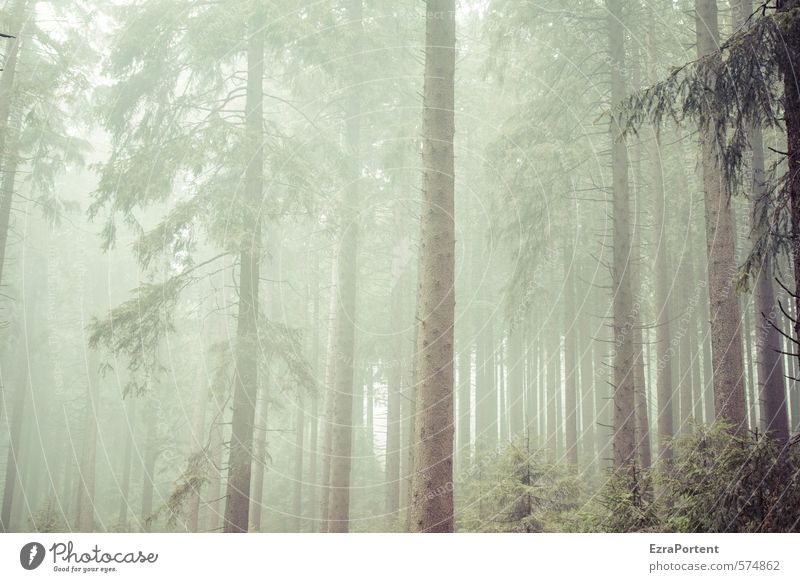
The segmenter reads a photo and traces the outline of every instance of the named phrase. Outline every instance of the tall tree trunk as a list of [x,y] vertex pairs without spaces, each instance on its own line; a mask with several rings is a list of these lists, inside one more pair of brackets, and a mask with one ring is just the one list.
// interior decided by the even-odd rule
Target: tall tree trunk
[[[335,380],[333,397],[332,456],[330,476],[329,532],[344,533],[349,531],[351,465],[352,461],[355,334],[356,304],[358,269],[359,231],[358,218],[361,201],[360,185],[361,169],[360,144],[360,102],[356,92],[352,89],[348,97],[345,127],[345,143],[351,159],[349,190],[340,207],[343,228],[338,258],[338,280],[339,300],[336,319],[336,333],[334,345],[336,352]],[[360,38],[362,34],[362,0],[348,0],[347,9],[349,20],[356,28],[354,54],[359,57]]]
[[100,381],[98,371],[98,358],[96,352],[92,351],[88,357],[87,379],[80,470],[80,479],[76,509],[76,521],[78,532],[92,532],[94,527],[97,437],[98,433],[98,421],[100,417],[98,413]]
[[[729,195],[721,172],[712,120],[707,117],[700,120],[700,147],[702,160],[707,248],[710,310],[714,399],[716,418],[730,423],[733,433],[743,433],[746,429],[746,420],[739,309],[737,299],[732,285],[737,266],[735,260],[733,218]],[[717,50],[719,43],[716,0],[695,0],[697,53],[700,58]]]
[[[588,309],[582,309],[580,317],[581,323],[579,340],[580,350],[580,365],[581,431],[580,448],[583,467],[588,467],[591,472],[595,472],[597,467],[597,453],[596,422],[594,402],[597,389],[596,385],[597,381],[595,372],[593,368],[593,351],[592,346],[594,341]],[[588,305],[588,299],[583,304]]]
[[245,112],[245,136],[248,152],[244,181],[243,222],[247,231],[240,254],[238,306],[235,355],[232,429],[229,452],[227,488],[223,531],[227,533],[239,533],[248,531],[249,523],[251,472],[253,453],[255,406],[258,390],[258,337],[261,230],[260,212],[263,193],[263,104],[264,36],[262,7],[256,5],[250,17],[247,44],[247,78]]
[[454,527],[452,483],[453,425],[453,355],[455,234],[454,223],[454,150],[455,0],[427,0],[426,21],[425,78],[423,96],[423,205],[421,219],[418,339],[416,429],[416,444],[412,493],[411,530],[415,532],[452,532]]
[[[795,290],[793,296],[796,317],[793,322],[794,342],[794,352],[800,357],[800,316],[800,264],[800,75],[797,69],[800,58],[800,25],[794,22],[790,31],[783,32],[779,58],[783,70],[784,86],[784,121],[787,137],[787,147],[788,177],[787,188],[789,199],[791,231],[790,236],[790,244]],[[800,7],[800,0],[776,0],[777,12],[787,12]]]
[[461,342],[461,349],[458,355],[458,418],[457,422],[458,438],[458,458],[459,470],[463,471],[469,467],[471,460],[471,388],[472,360],[471,344],[467,340],[462,338]]
[[[756,355],[760,396],[762,407],[762,420],[766,431],[782,445],[788,439],[789,429],[783,364],[780,353],[780,336],[776,328],[779,311],[776,301],[773,283],[774,271],[771,257],[766,256],[756,276],[754,288],[754,306],[756,326]],[[754,240],[767,236],[769,227],[766,221],[767,203],[765,161],[762,131],[760,125],[753,125],[748,131],[752,157],[753,171],[752,212],[755,227],[753,233]],[[747,27],[753,7],[753,0],[731,0],[731,8],[735,27]]]
[[577,399],[578,367],[575,312],[575,290],[572,245],[565,239],[563,255],[565,274],[564,309],[564,321],[565,401],[565,438],[566,458],[568,463],[573,466],[577,466],[578,460],[578,452],[577,439],[578,429],[577,425],[578,417]]
[[328,325],[328,331],[325,376],[324,382],[325,390],[325,408],[322,425],[321,472],[319,483],[320,502],[319,531],[325,534],[329,529],[330,474],[331,469],[333,412],[335,371],[337,364],[337,353],[335,348],[336,334],[336,321],[338,289],[337,262],[334,258],[332,269],[332,277]]
[[155,483],[155,465],[160,452],[160,447],[158,427],[159,403],[151,396],[145,413],[146,417],[146,430],[143,473],[142,471],[141,516],[144,532],[150,532],[152,527],[153,499]]
[[513,322],[508,335],[508,349],[506,353],[507,361],[507,383],[508,401],[507,406],[509,413],[509,430],[511,438],[521,435],[525,427],[524,418],[524,374],[525,362],[522,345],[524,334],[522,327],[522,321]]
[[125,416],[126,422],[125,446],[123,456],[122,474],[120,484],[120,501],[117,521],[120,531],[128,531],[128,513],[130,509],[130,488],[133,450],[135,441],[136,409],[137,398],[134,398],[127,403]]
[[258,532],[262,530],[263,496],[264,478],[267,455],[267,437],[269,396],[266,386],[260,386],[258,392],[254,429],[254,440],[249,504],[250,502],[249,530]]
[[297,406],[295,424],[295,441],[294,478],[292,498],[293,513],[295,520],[295,526],[294,531],[301,532],[304,522],[303,518],[302,495],[304,452],[305,414],[305,399],[301,388],[297,396]]
[[[213,468],[218,468],[222,466],[223,458],[224,434],[223,426],[225,419],[225,397],[217,385],[212,389],[213,413],[210,428],[209,455],[210,453]],[[221,471],[215,471],[208,488],[208,497],[205,530],[215,532],[221,528],[222,513],[220,509],[221,501],[223,478]]]
[[[613,262],[612,269],[614,348],[614,437],[613,448],[615,469],[620,470],[630,465],[635,459],[635,404],[634,351],[632,309],[633,304],[630,261],[631,257],[630,201],[628,178],[628,158],[626,145],[620,138],[620,129],[615,118],[610,125],[610,135],[612,143],[613,221]],[[626,96],[625,75],[625,28],[623,24],[622,0],[607,0],[610,66],[611,72],[611,106],[619,105]]]
[[14,497],[17,486],[21,486],[21,476],[19,460],[22,444],[21,440],[23,424],[23,419],[28,398],[29,387],[28,376],[28,351],[21,342],[17,348],[21,355],[17,360],[16,364],[20,371],[16,375],[16,382],[7,382],[8,374],[3,371],[2,378],[2,389],[7,395],[9,383],[16,386],[13,392],[13,403],[10,408],[11,416],[6,418],[9,434],[8,448],[3,492],[2,507],[0,511],[0,533],[6,533],[12,531],[12,510],[14,506]]
[[656,387],[658,450],[659,460],[668,465],[674,456],[670,440],[674,437],[673,416],[673,393],[671,333],[670,322],[671,268],[669,258],[669,241],[667,236],[669,223],[667,218],[660,139],[655,135],[649,152],[650,170],[654,200],[654,242],[655,256],[653,269],[655,281],[656,361]]
[[[206,415],[206,411],[209,399],[209,389],[210,385],[207,378],[207,371],[204,365],[198,365],[195,377],[195,386],[196,392],[194,396],[195,400],[192,414],[191,429],[192,433],[190,439],[191,447],[190,456],[204,455]],[[199,489],[195,489],[190,494],[187,506],[186,529],[190,532],[197,532],[199,525],[200,493]],[[201,357],[205,357],[206,353],[202,340],[200,352]]]
[[391,314],[392,318],[391,329],[395,330],[394,347],[393,352],[394,358],[389,364],[387,383],[387,427],[385,473],[385,509],[388,528],[394,527],[399,516],[400,492],[401,438],[401,427],[402,417],[401,413],[402,397],[402,372],[400,356],[403,352],[403,335],[396,330],[400,329],[401,295],[400,281],[396,281],[393,291]]
[[[16,0],[11,8],[7,32],[12,38],[6,39],[5,61],[0,68],[2,72],[0,76],[0,158],[6,150],[9,130],[9,121],[14,97],[16,72],[20,49],[22,42],[22,33],[26,18],[28,0]],[[0,256],[0,269],[5,256],[4,250],[7,231],[3,230],[0,234],[3,246]],[[5,167],[5,160],[0,159],[0,167]],[[2,282],[2,271],[0,271],[0,282]]]
[[481,450],[490,451],[497,443],[497,390],[494,372],[494,326],[488,311],[481,307],[477,313],[476,332],[477,336],[476,347],[476,409],[475,413],[476,419],[476,446],[480,443]]
[[560,388],[560,379],[558,375],[558,361],[560,357],[560,335],[553,325],[550,336],[550,342],[546,349],[543,345],[543,353],[546,369],[546,380],[543,392],[543,397],[546,404],[546,440],[545,448],[552,460],[557,459],[558,440],[557,405],[557,392]]

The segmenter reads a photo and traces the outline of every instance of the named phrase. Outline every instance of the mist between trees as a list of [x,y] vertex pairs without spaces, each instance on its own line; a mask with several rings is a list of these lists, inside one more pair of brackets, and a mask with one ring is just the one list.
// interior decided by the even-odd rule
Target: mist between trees
[[747,0],[578,0],[562,3],[485,0],[262,2],[7,0],[0,11],[0,321],[2,531],[299,532],[799,531],[800,527],[800,316],[800,101],[795,64],[800,56],[800,5],[789,0],[757,5]]

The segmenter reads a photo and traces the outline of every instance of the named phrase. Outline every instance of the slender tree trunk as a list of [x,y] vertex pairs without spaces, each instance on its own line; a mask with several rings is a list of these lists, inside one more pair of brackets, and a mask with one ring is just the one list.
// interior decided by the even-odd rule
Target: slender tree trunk
[[592,347],[594,340],[592,336],[592,327],[590,322],[588,310],[582,310],[581,316],[580,351],[580,370],[581,424],[581,451],[582,465],[589,468],[594,473],[597,467],[597,447],[595,410],[594,403],[596,390],[596,376],[593,367],[593,351]]
[[295,531],[299,532],[302,531],[304,521],[302,513],[302,489],[303,477],[305,418],[305,401],[304,394],[300,391],[297,397],[297,402],[295,434],[295,458],[293,492],[293,499],[292,503],[295,520]]
[[[341,236],[337,270],[338,276],[339,301],[336,320],[336,337],[334,347],[337,353],[337,359],[333,405],[332,456],[330,476],[329,532],[344,533],[349,532],[350,488],[352,457],[355,332],[359,237],[358,216],[361,202],[360,185],[361,164],[360,151],[360,104],[356,91],[349,91],[345,132],[346,145],[352,159],[351,180],[347,197],[341,202],[341,210],[343,229]],[[355,53],[357,58],[362,26],[362,9],[361,0],[349,0],[347,7],[349,20],[357,27],[354,32],[356,39]]]
[[508,405],[509,417],[509,431],[512,438],[521,434],[524,429],[524,373],[525,361],[522,346],[524,334],[520,322],[513,322],[508,335],[507,366]]
[[135,442],[136,410],[137,399],[134,398],[128,402],[126,418],[127,429],[125,437],[125,445],[123,457],[122,475],[120,485],[120,502],[118,516],[118,526],[121,531],[128,531],[128,514],[130,507],[130,490],[133,448]]
[[99,390],[100,383],[98,375],[98,360],[96,352],[90,352],[88,359],[86,394],[80,468],[80,481],[76,509],[76,521],[78,532],[92,532],[94,528],[96,469],[96,454],[97,450]]
[[222,514],[220,508],[221,502],[223,478],[220,469],[222,465],[223,455],[224,434],[223,427],[225,412],[224,398],[219,388],[215,386],[213,392],[213,398],[214,406],[210,429],[210,438],[209,447],[212,464],[215,472],[209,485],[206,521],[205,530],[215,532],[221,528],[221,520]]
[[[2,71],[0,75],[0,167],[4,168],[6,162],[1,158],[5,151],[8,140],[10,115],[14,98],[16,72],[20,49],[22,42],[22,33],[26,18],[28,0],[16,0],[11,7],[7,33],[14,37],[6,40],[5,61],[0,67]],[[6,228],[0,231],[0,240],[2,244],[0,251],[0,284],[2,280],[2,265],[4,261],[8,221],[6,217],[5,224]],[[0,214],[0,224],[4,218]],[[0,203],[0,209],[5,205]]]
[[653,139],[650,155],[651,175],[654,200],[654,238],[655,258],[654,262],[656,329],[656,378],[657,424],[659,459],[667,465],[673,459],[671,440],[674,436],[673,417],[673,388],[672,369],[673,349],[671,345],[670,311],[670,302],[672,273],[669,259],[668,220],[667,216],[660,141],[656,135]]
[[251,473],[253,454],[255,407],[258,390],[258,336],[261,235],[260,217],[263,192],[263,105],[264,37],[262,7],[256,6],[250,18],[247,45],[247,78],[245,112],[245,136],[249,152],[245,171],[243,221],[247,232],[240,255],[238,306],[235,354],[232,430],[229,451],[227,489],[223,531],[227,533],[239,533],[248,531],[249,523]]
[[267,453],[267,437],[269,396],[266,386],[260,386],[257,399],[254,432],[254,441],[250,489],[249,530],[258,532],[262,531],[263,493]]
[[482,305],[476,312],[476,390],[475,432],[476,448],[480,442],[480,449],[487,451],[492,449],[497,441],[497,391],[494,370],[494,326],[488,311]]
[[323,431],[321,457],[322,463],[320,481],[320,532],[324,533],[329,530],[330,473],[331,469],[332,438],[334,390],[335,371],[337,364],[337,353],[335,348],[336,330],[336,320],[338,291],[336,286],[338,278],[336,260],[333,263],[329,317],[325,377],[325,409],[322,427]]
[[[628,156],[625,143],[619,139],[620,131],[617,121],[613,120],[610,129],[612,145],[613,219],[613,263],[612,270],[614,346],[614,466],[617,471],[630,465],[636,459],[635,415],[634,340],[633,335],[631,270],[630,265],[631,257],[630,201],[628,181]],[[609,50],[611,74],[611,106],[621,103],[626,96],[625,79],[625,28],[623,24],[622,0],[607,0],[609,15]]]
[[[308,500],[308,509],[307,514],[309,523],[309,527],[312,532],[317,530],[316,512],[318,508],[317,490],[318,478],[317,474],[318,452],[319,404],[321,396],[318,392],[312,395],[310,429],[309,433],[308,478],[309,487]],[[315,380],[319,380],[320,362],[320,333],[321,328],[320,321],[320,305],[319,252],[313,252],[312,273],[313,283],[311,288],[312,306],[313,341],[312,350],[312,361]]]
[[578,366],[575,311],[575,288],[572,249],[565,239],[564,252],[565,283],[564,302],[564,326],[565,334],[564,338],[565,380],[565,434],[566,456],[567,462],[573,466],[577,466],[578,461],[577,430],[578,411],[577,402]]
[[[754,288],[754,306],[756,326],[756,355],[759,384],[758,390],[762,408],[762,420],[766,431],[782,445],[788,439],[789,429],[783,364],[780,353],[780,336],[776,327],[779,314],[773,284],[774,271],[771,258],[766,256],[756,276]],[[756,240],[767,235],[768,225],[766,221],[767,203],[765,160],[762,131],[760,126],[754,125],[749,130],[749,140],[752,151],[753,174],[752,213],[754,220],[753,238]],[[731,0],[731,6],[735,27],[744,27],[748,25],[753,6],[752,0]]]
[[146,412],[146,434],[144,460],[144,465],[142,475],[141,516],[144,532],[150,532],[152,527],[153,500],[155,481],[155,466],[160,450],[158,430],[158,403],[151,396]]
[[[797,68],[800,61],[800,27],[795,21],[790,30],[783,33],[779,57],[783,71],[784,83],[784,123],[786,128],[787,142],[788,181],[786,186],[789,200],[791,231],[790,236],[790,247],[795,289],[793,296],[795,313],[800,315],[800,75]],[[777,12],[787,12],[800,6],[800,0],[776,0]],[[800,357],[800,320],[797,314],[793,322],[794,342],[794,352]]]
[[[198,365],[195,378],[196,392],[191,424],[192,432],[190,440],[191,446],[190,456],[201,455],[204,451],[206,410],[209,398],[209,383],[207,379],[207,369],[202,365]],[[200,493],[198,488],[191,492],[188,502],[186,524],[187,532],[197,532],[199,525]],[[201,356],[205,356],[206,351],[201,349]]]
[[[12,512],[16,487],[21,485],[21,477],[19,461],[22,444],[21,440],[23,424],[23,419],[28,398],[29,387],[27,380],[27,350],[21,344],[17,349],[22,353],[22,357],[18,359],[17,365],[21,366],[22,373],[16,374],[15,390],[13,392],[13,403],[11,407],[11,416],[6,418],[9,431],[9,438],[3,494],[2,507],[0,514],[0,532],[5,533],[12,531]],[[3,373],[2,388],[4,392],[8,393],[7,374]]]
[[[388,394],[387,411],[387,431],[385,473],[385,509],[388,529],[394,527],[399,517],[401,448],[402,369],[400,360],[400,356],[403,352],[402,345],[404,335],[396,331],[393,353],[395,358],[389,363],[387,389]],[[392,318],[391,329],[396,330],[400,329],[401,293],[400,281],[396,281],[393,291],[392,306]]]
[[421,219],[418,339],[416,429],[416,444],[412,490],[411,530],[415,532],[452,532],[454,527],[452,485],[453,423],[453,354],[455,233],[453,217],[454,209],[454,151],[455,0],[428,0],[426,14],[425,78],[423,96],[423,204]]
[[[732,283],[736,270],[734,231],[730,197],[725,186],[718,158],[714,131],[710,118],[700,120],[700,146],[702,159],[708,267],[714,396],[714,405],[717,419],[727,421],[734,433],[742,433],[746,428],[746,421],[739,309]],[[695,0],[697,53],[701,57],[717,50],[719,43],[716,0]]]
[[558,439],[557,406],[557,392],[560,388],[560,379],[558,376],[558,361],[560,358],[560,335],[555,329],[551,329],[550,344],[543,354],[545,358],[546,366],[546,379],[545,388],[543,395],[546,400],[546,450],[553,460],[557,459]]
[[470,343],[464,339],[461,340],[462,347],[458,357],[458,426],[459,466],[462,471],[469,467],[471,460],[471,380],[472,367]]

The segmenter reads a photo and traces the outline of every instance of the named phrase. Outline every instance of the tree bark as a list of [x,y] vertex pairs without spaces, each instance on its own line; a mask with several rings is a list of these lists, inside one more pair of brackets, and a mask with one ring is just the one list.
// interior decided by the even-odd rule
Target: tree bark
[[261,386],[257,397],[254,430],[254,441],[249,505],[250,503],[249,530],[258,532],[262,531],[263,496],[264,478],[267,455],[267,437],[269,396],[266,386]]
[[396,281],[392,294],[391,327],[395,332],[393,355],[395,359],[389,362],[387,389],[387,427],[385,473],[385,507],[387,528],[394,527],[399,517],[400,491],[401,439],[402,372],[400,356],[403,352],[402,346],[403,336],[398,330],[400,326],[401,294],[400,281]]
[[293,514],[295,518],[295,527],[294,531],[301,532],[304,522],[302,512],[303,511],[302,502],[304,450],[305,416],[305,399],[301,389],[297,396],[295,428],[295,453],[294,478],[292,500]]
[[[735,246],[732,211],[729,195],[721,172],[716,144],[716,138],[710,117],[699,120],[700,144],[704,188],[710,310],[714,399],[716,418],[728,422],[733,433],[742,434],[746,429],[746,420],[739,307],[732,283],[736,272]],[[700,58],[717,50],[719,43],[716,0],[695,0],[697,53]]]
[[[756,354],[762,422],[766,431],[781,444],[787,442],[789,430],[783,363],[780,352],[780,336],[776,327],[779,315],[773,283],[774,271],[771,257],[766,256],[756,276],[754,288],[754,306],[756,326]],[[755,226],[752,237],[756,240],[769,234],[765,217],[767,200],[765,162],[762,130],[759,125],[753,125],[748,132],[753,159],[752,210]],[[730,0],[735,27],[746,27],[752,14],[753,0]]]
[[142,525],[145,532],[150,532],[152,527],[153,499],[155,483],[155,465],[160,452],[160,446],[158,430],[158,417],[159,405],[151,395],[146,412],[146,430],[144,458],[144,465],[142,475],[141,512]]
[[426,8],[425,57],[425,78],[423,96],[423,203],[421,215],[418,344],[417,376],[418,380],[416,415],[416,443],[412,489],[411,530],[415,532],[452,532],[454,528],[453,509],[453,356],[455,232],[454,221],[454,150],[455,0],[428,0]]
[[525,427],[524,416],[524,374],[525,360],[522,346],[524,334],[521,326],[522,322],[513,322],[508,335],[508,348],[506,353],[507,361],[507,382],[509,422],[509,430],[511,438],[521,435]]
[[133,398],[128,404],[126,414],[126,425],[125,446],[123,456],[122,475],[120,483],[120,502],[117,521],[120,531],[128,531],[128,513],[130,509],[130,490],[133,450],[135,441],[136,409],[136,405],[137,399]]
[[98,370],[98,356],[93,350],[88,357],[86,394],[80,468],[80,479],[76,509],[76,521],[78,532],[92,532],[94,528],[95,496],[96,482],[96,455],[97,449],[99,390],[100,384]]
[[[356,91],[350,91],[346,108],[345,137],[346,146],[352,160],[350,169],[351,179],[348,192],[341,203],[342,229],[337,267],[339,298],[336,320],[336,332],[334,346],[336,353],[335,380],[333,398],[332,454],[330,475],[329,532],[344,533],[349,532],[350,508],[350,485],[352,458],[355,337],[356,304],[358,271],[359,231],[358,217],[361,201],[360,185],[361,169],[360,146],[360,103]],[[355,32],[356,42],[354,53],[358,59],[362,24],[362,0],[350,0],[347,5],[348,17],[357,28]]]
[[564,403],[565,411],[565,437],[566,459],[569,464],[576,467],[578,463],[578,446],[577,442],[578,428],[577,386],[579,373],[578,366],[575,311],[575,290],[572,245],[565,240],[563,252],[565,275],[564,308],[564,323],[565,399]]
[[671,441],[674,436],[673,417],[673,392],[671,334],[670,322],[671,268],[669,259],[668,222],[666,209],[660,139],[654,136],[653,145],[650,152],[651,176],[653,182],[654,208],[654,238],[655,258],[654,262],[656,329],[656,379],[657,423],[659,460],[667,465],[673,457]]
[[[615,118],[609,127],[612,145],[613,221],[613,262],[612,269],[614,348],[614,429],[613,450],[614,468],[619,471],[631,465],[636,457],[634,352],[633,331],[634,321],[631,276],[631,257],[630,201],[628,179],[628,157],[626,145],[620,138],[620,129]],[[611,106],[619,105],[626,96],[625,75],[625,29],[623,23],[622,4],[621,0],[607,0],[610,62],[611,74]]]
[[[21,367],[22,372],[17,375],[10,418],[6,417],[9,433],[9,439],[3,493],[2,508],[0,512],[0,532],[5,533],[12,531],[12,510],[14,506],[14,498],[16,487],[22,486],[19,461],[23,423],[23,419],[28,398],[29,387],[27,380],[27,350],[21,344],[17,349],[22,352],[22,357],[19,358],[18,363]],[[2,380],[2,390],[7,393],[7,376],[4,372]]]
[[225,533],[240,533],[248,531],[249,524],[251,468],[253,456],[255,406],[258,389],[258,335],[261,234],[260,216],[263,193],[263,104],[264,34],[261,7],[256,7],[251,17],[247,43],[247,78],[245,112],[245,137],[249,153],[245,172],[243,222],[247,232],[240,255],[238,306],[234,370],[232,433],[230,442],[225,512],[223,529]]

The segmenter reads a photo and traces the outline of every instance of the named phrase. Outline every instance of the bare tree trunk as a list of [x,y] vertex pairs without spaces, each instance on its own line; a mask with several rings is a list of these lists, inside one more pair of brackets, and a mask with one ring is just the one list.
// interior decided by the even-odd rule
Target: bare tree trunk
[[338,291],[336,286],[338,278],[336,261],[334,258],[332,273],[332,278],[330,304],[325,376],[325,408],[322,426],[322,442],[321,457],[322,463],[320,481],[320,520],[319,531],[325,534],[329,529],[330,474],[331,468],[333,412],[335,370],[337,363],[337,353],[335,348],[336,328],[337,299]]
[[508,402],[509,420],[509,431],[511,438],[521,435],[525,427],[524,418],[524,373],[525,361],[522,346],[524,334],[520,322],[513,322],[508,334],[507,367]]
[[453,354],[455,234],[454,229],[454,151],[455,0],[428,0],[426,15],[425,79],[423,97],[423,207],[421,215],[418,358],[417,362],[418,382],[416,414],[416,443],[412,490],[411,531],[416,532],[452,532],[454,527],[452,486],[453,422]]
[[256,404],[256,412],[254,430],[254,441],[250,490],[250,517],[249,530],[258,532],[262,531],[263,495],[264,482],[267,454],[267,436],[269,397],[266,386],[260,386]]
[[229,452],[227,490],[223,531],[227,533],[248,532],[253,451],[255,407],[259,384],[258,371],[258,336],[261,235],[260,213],[263,194],[263,101],[264,45],[263,14],[257,5],[250,17],[247,45],[247,78],[245,112],[245,135],[249,152],[245,174],[243,220],[248,233],[240,253],[239,286],[234,378],[232,430]]
[[80,470],[80,480],[78,491],[76,510],[76,521],[78,532],[92,532],[94,527],[96,465],[99,393],[98,362],[97,354],[92,351],[88,357],[87,379]]
[[220,510],[223,478],[220,470],[222,465],[223,455],[224,434],[223,427],[225,411],[225,403],[219,388],[215,386],[213,390],[213,398],[214,406],[210,429],[209,452],[213,468],[215,472],[209,485],[206,521],[205,529],[209,531],[218,531],[221,527],[220,519],[222,515]]
[[[191,456],[203,454],[205,443],[205,429],[206,411],[209,398],[209,383],[207,379],[207,371],[204,365],[198,365],[196,372],[195,381],[196,392],[191,425]],[[190,495],[188,502],[186,524],[187,532],[197,532],[199,524],[200,490],[193,490]],[[206,352],[201,341],[201,356],[205,358]]]
[[575,293],[574,270],[572,263],[573,256],[571,243],[565,240],[563,252],[565,275],[564,308],[564,322],[565,398],[565,438],[566,458],[568,463],[573,466],[578,466],[578,453],[577,436],[578,432],[577,421],[578,414],[577,401],[578,366],[575,311]]
[[[779,311],[776,301],[773,283],[774,271],[771,258],[766,255],[756,278],[754,289],[754,304],[756,327],[756,355],[763,423],[766,431],[782,444],[788,440],[789,429],[783,365],[780,353],[780,336],[776,327]],[[754,124],[749,130],[749,140],[752,151],[753,174],[752,211],[755,228],[753,234],[755,241],[767,234],[768,226],[766,222],[767,203],[765,164],[762,130],[760,126]],[[731,7],[735,28],[748,26],[753,7],[753,0],[731,0]]]
[[[734,231],[730,197],[725,186],[720,166],[715,140],[715,133],[709,118],[700,120],[700,140],[705,198],[705,216],[708,262],[708,268],[714,397],[714,402],[717,419],[727,421],[734,433],[742,433],[746,428],[746,422],[739,311],[738,302],[732,285],[736,270]],[[717,50],[719,43],[716,0],[695,0],[696,20],[697,54],[701,57]]]
[[666,193],[664,187],[660,140],[655,136],[650,153],[651,175],[654,199],[654,238],[655,258],[653,267],[655,282],[656,360],[656,389],[658,442],[659,460],[668,465],[674,456],[670,440],[674,437],[673,416],[673,388],[672,367],[673,351],[671,344],[670,313],[671,269],[669,258],[668,222],[665,203]]
[[581,322],[579,341],[580,351],[579,355],[580,359],[581,436],[580,445],[582,465],[589,468],[594,473],[597,467],[597,453],[596,423],[594,402],[597,389],[597,381],[595,371],[593,367],[593,345],[592,328],[588,309],[583,309],[580,316]]
[[297,402],[295,434],[295,458],[292,506],[295,519],[295,531],[302,531],[304,521],[302,513],[302,495],[304,444],[305,422],[305,399],[302,390],[297,394]]
[[[336,333],[334,347],[337,353],[333,399],[332,456],[330,476],[329,532],[344,533],[349,531],[351,465],[352,459],[354,369],[356,304],[358,269],[359,231],[358,217],[361,203],[360,184],[360,103],[356,93],[352,90],[348,97],[345,136],[346,145],[352,160],[351,175],[348,196],[341,202],[342,230],[338,260],[338,277],[339,301],[336,320]],[[349,0],[347,7],[349,21],[355,26],[356,48],[355,52],[358,57],[362,24],[362,9],[361,0]]]
[[[780,58],[784,80],[784,121],[787,137],[788,182],[786,188],[788,192],[791,224],[790,243],[795,290],[793,294],[795,316],[792,324],[794,335],[793,350],[797,355],[800,362],[800,328],[800,85],[797,68],[800,61],[800,26],[794,23],[791,29],[783,33]],[[777,12],[788,12],[800,6],[800,0],[776,0]]]
[[400,327],[401,299],[402,295],[400,281],[396,281],[392,294],[391,329],[395,331],[394,346],[393,352],[394,360],[389,363],[387,386],[387,429],[385,475],[385,507],[387,527],[391,529],[396,523],[399,516],[400,492],[401,438],[402,374],[400,357],[403,352],[402,346],[403,335],[397,331]]
[[458,356],[458,440],[459,451],[458,458],[460,470],[464,470],[470,465],[471,459],[471,379],[472,368],[471,344],[462,338],[460,352]]
[[497,442],[497,391],[494,372],[494,332],[492,320],[484,305],[476,311],[476,391],[475,432],[476,448],[480,442],[480,449],[491,450]]
[[[0,68],[2,72],[0,76],[0,167],[5,167],[6,161],[2,159],[8,140],[8,135],[13,129],[9,123],[14,97],[16,69],[22,40],[22,33],[26,18],[28,0],[16,0],[11,8],[8,28],[8,32],[13,38],[7,39],[5,55],[5,61]],[[4,212],[0,217],[0,222],[5,222],[5,227],[0,230],[0,279],[2,283],[2,267],[5,257],[5,247],[7,236],[8,219]],[[0,204],[0,208],[5,209],[5,199]]]
[[[9,431],[9,438],[2,503],[2,509],[0,515],[0,532],[5,533],[12,531],[12,512],[16,487],[22,485],[19,461],[22,444],[21,440],[23,424],[23,419],[28,398],[29,386],[27,374],[28,362],[27,350],[22,343],[17,347],[22,357],[18,358],[17,364],[20,370],[16,375],[15,389],[13,393],[13,403],[11,407],[11,416],[6,418]],[[8,393],[7,373],[3,373],[2,384],[3,391]]]
[[146,418],[146,434],[144,460],[144,465],[142,475],[141,516],[144,532],[150,532],[152,527],[151,521],[153,510],[153,498],[155,482],[155,466],[160,450],[160,445],[158,431],[158,404],[151,395],[145,414]]
[[128,513],[130,509],[130,501],[129,497],[131,478],[131,468],[133,450],[135,441],[136,409],[137,398],[130,400],[126,410],[126,418],[127,430],[125,436],[125,447],[123,455],[122,475],[120,485],[120,502],[118,516],[118,525],[121,531],[128,531]]
[[[628,157],[625,143],[620,140],[620,129],[615,118],[609,127],[612,144],[613,220],[613,263],[612,270],[614,346],[614,468],[619,471],[632,464],[636,457],[635,416],[634,340],[632,330],[635,323],[632,311],[633,304],[630,263],[631,257],[630,201],[628,179]],[[611,74],[611,104],[616,107],[626,97],[625,76],[625,28],[623,24],[622,4],[621,0],[607,0],[610,62]]]

